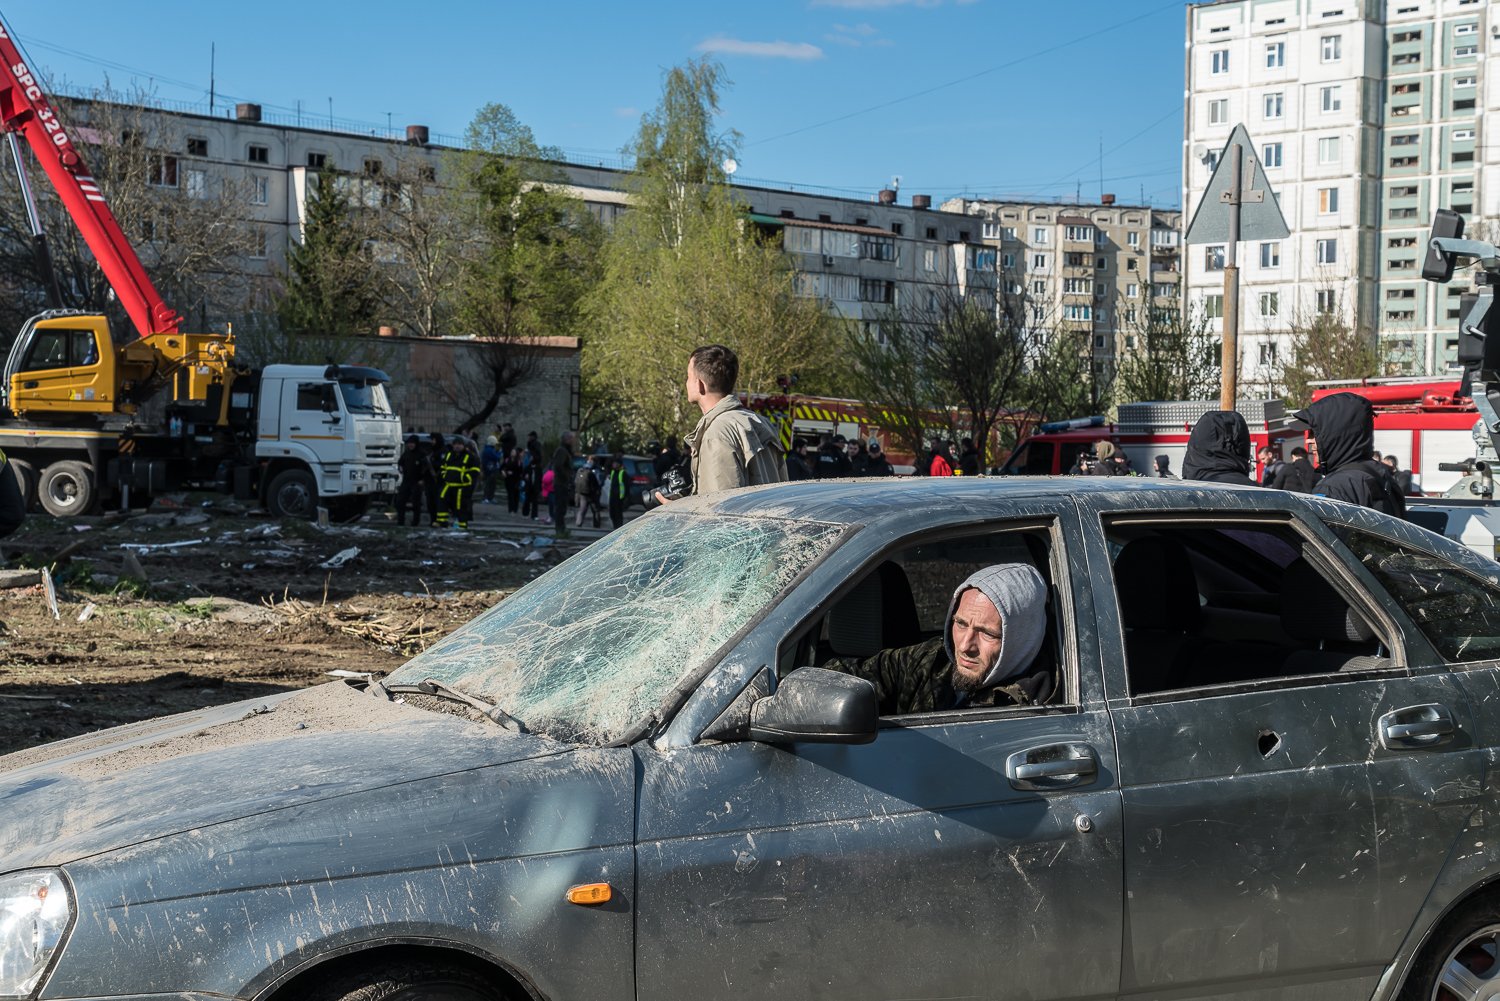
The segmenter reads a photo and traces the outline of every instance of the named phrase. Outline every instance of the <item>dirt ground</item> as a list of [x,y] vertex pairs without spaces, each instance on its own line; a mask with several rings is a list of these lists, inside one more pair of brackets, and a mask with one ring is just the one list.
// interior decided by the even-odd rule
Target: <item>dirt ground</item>
[[[132,516],[57,521],[39,513],[0,545],[6,568],[48,568],[57,600],[54,617],[45,582],[0,587],[0,754],[100,728],[320,683],[331,670],[387,672],[576,549],[521,535],[398,530],[378,511],[357,525],[324,527],[292,520],[277,521],[231,504],[191,497]],[[15,585],[19,570],[0,570],[0,584]]]

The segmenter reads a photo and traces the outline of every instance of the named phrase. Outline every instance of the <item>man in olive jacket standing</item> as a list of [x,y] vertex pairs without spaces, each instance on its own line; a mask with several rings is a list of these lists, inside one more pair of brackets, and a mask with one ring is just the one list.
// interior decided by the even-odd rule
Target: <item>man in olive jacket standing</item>
[[693,431],[683,440],[691,449],[692,493],[699,494],[782,481],[788,480],[785,451],[777,432],[764,418],[745,407],[733,393],[738,374],[738,359],[732,350],[721,345],[707,345],[694,350],[688,363],[686,386],[688,401],[699,406],[702,416]]

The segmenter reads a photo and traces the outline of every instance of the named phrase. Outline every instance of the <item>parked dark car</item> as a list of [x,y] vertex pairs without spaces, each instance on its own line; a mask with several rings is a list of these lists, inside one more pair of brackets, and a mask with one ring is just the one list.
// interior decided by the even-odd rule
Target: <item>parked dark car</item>
[[[657,480],[652,459],[644,456],[626,455],[623,458],[629,483],[628,489],[627,508],[633,506],[644,506],[644,495],[657,484]],[[573,462],[574,469],[582,468],[588,456],[575,456]],[[601,471],[607,471],[607,456],[601,458],[606,460],[606,464],[600,467]]]
[[[1495,992],[1500,921],[1500,842],[1487,829],[1500,812],[1500,566],[1417,527],[1341,503],[1269,490],[1135,480],[924,479],[786,484],[680,501],[596,542],[377,683],[342,683],[128,726],[0,757],[0,997],[266,999],[1006,998],[1488,998]],[[1036,669],[1056,684],[1039,702],[877,718],[871,684],[819,666],[939,636],[955,583],[993,563],[1029,563],[1050,595]]]

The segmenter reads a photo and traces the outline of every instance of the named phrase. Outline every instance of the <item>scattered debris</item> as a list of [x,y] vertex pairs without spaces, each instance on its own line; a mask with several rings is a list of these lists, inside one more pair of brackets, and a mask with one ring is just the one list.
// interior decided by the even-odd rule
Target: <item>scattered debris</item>
[[162,551],[171,551],[201,545],[210,540],[199,538],[166,543],[120,543],[121,549],[141,555],[146,555]]
[[51,571],[45,567],[40,570],[43,591],[50,612],[54,620],[60,620],[60,611],[58,606],[56,590]]
[[24,569],[5,569],[0,571],[0,589],[30,587],[41,583],[41,574],[40,570]]
[[336,569],[344,566],[349,562],[359,556],[360,552],[359,547],[350,547],[340,551],[325,561],[319,564],[319,568],[330,569]]
[[98,606],[92,602],[88,602],[79,614],[76,621],[83,623],[88,621],[98,612]]

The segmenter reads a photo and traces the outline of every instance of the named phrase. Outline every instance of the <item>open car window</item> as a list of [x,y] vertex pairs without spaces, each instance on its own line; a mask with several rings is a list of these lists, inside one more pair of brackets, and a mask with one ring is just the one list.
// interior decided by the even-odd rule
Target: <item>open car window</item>
[[[887,717],[951,711],[941,695],[929,706],[925,685],[929,678],[942,688],[938,674],[951,665],[942,647],[948,610],[955,589],[973,573],[996,564],[1023,563],[1035,568],[1047,584],[1046,623],[1041,649],[1021,674],[1026,688],[999,698],[999,705],[1018,697],[1016,704],[1062,705],[1075,699],[1065,664],[1059,585],[1053,569],[1053,531],[1045,525],[1030,525],[914,540],[873,560],[828,606],[803,622],[782,644],[778,653],[778,674],[783,677],[798,667],[817,666],[860,673],[859,667],[877,657],[903,656],[921,676],[912,678],[913,691],[882,690],[881,715]],[[996,702],[966,702],[964,709],[993,708]]]
[[1388,635],[1327,569],[1323,556],[1289,523],[1132,517],[1105,521],[1123,637],[1129,690],[1132,696],[1226,685],[1396,669]]

